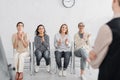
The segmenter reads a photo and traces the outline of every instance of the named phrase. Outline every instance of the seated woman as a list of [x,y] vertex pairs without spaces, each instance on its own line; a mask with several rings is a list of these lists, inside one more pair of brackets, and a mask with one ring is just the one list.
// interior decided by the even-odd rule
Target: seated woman
[[74,39],[74,45],[75,51],[74,52],[77,57],[80,57],[81,55],[81,70],[80,74],[81,76],[81,80],[85,80],[84,72],[86,65],[86,61],[90,62],[88,61],[90,61],[88,58],[89,44],[89,40],[90,34],[89,34],[84,31],[84,27],[85,27],[83,23],[82,22],[78,24],[78,27],[79,31],[75,34]]
[[[56,34],[54,38],[55,53],[56,62],[59,70],[59,76],[63,76],[61,75],[66,76],[66,70],[68,66],[71,54],[70,50],[71,52],[70,48],[71,50],[70,42],[70,38],[68,34],[68,26],[66,24],[62,24],[60,28],[59,33]],[[63,67],[62,69],[62,64],[61,60],[62,56],[64,59]]]
[[29,43],[27,34],[23,31],[24,26],[23,22],[18,22],[16,28],[17,26],[17,31],[14,35],[13,33],[12,39],[14,51],[15,53],[14,52],[14,57],[15,61],[14,59],[15,63],[16,75],[16,80],[23,80],[23,76],[24,62],[24,58],[28,56],[29,56],[28,45]]
[[47,71],[49,72],[50,70],[50,52],[49,41],[49,37],[46,33],[44,25],[40,24],[40,26],[39,24],[35,32],[36,34],[35,38],[34,39],[35,49],[36,63],[35,72],[38,72],[39,70],[40,62],[43,56],[46,62]]

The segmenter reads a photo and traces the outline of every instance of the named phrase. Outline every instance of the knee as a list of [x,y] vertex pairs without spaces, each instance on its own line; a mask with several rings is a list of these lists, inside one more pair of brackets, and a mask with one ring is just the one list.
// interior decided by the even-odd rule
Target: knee
[[19,55],[19,59],[22,60],[24,59],[24,56],[23,55]]
[[45,58],[50,58],[50,51],[46,50],[45,53]]
[[69,59],[71,55],[71,52],[66,52],[65,54],[65,58]]
[[60,52],[59,51],[55,51],[54,55],[55,53],[55,57],[60,57]]
[[40,56],[38,57],[42,56],[42,54],[40,50],[36,49],[35,52],[35,56]]

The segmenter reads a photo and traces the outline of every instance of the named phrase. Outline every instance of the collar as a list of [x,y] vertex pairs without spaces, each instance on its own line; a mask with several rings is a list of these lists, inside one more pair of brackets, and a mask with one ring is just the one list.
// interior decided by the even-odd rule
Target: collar
[[116,14],[112,17],[114,18],[116,18],[120,17],[120,13]]

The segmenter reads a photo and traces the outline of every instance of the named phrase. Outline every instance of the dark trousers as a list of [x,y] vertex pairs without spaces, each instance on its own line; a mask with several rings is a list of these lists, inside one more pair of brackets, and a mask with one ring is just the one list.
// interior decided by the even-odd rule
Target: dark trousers
[[36,62],[38,67],[40,64],[40,62],[43,56],[44,60],[45,58],[46,64],[47,65],[51,64],[50,63],[50,51],[46,50],[47,51],[41,51],[37,49],[35,50]]
[[71,52],[67,51],[69,52],[63,52],[55,51],[55,57],[58,68],[60,71],[62,69],[62,65],[61,58],[64,58],[64,62],[63,67],[64,70],[67,69],[68,65],[70,60]]

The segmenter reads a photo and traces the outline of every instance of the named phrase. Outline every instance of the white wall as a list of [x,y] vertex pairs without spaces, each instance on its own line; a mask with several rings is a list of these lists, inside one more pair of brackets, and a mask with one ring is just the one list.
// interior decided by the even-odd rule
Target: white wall
[[34,32],[37,26],[42,23],[43,24],[45,25],[47,33],[49,34],[50,38],[51,47],[53,48],[53,44],[54,34],[58,32],[59,28],[60,27],[62,23],[64,23],[68,24],[70,30],[69,30],[71,37],[71,39],[73,39],[73,35],[78,31],[77,28],[78,23],[82,21],[83,22],[84,22],[86,26],[86,30],[92,34],[92,45],[98,30],[100,26],[109,20],[112,16],[113,15],[111,6],[112,0],[76,0],[75,6],[71,8],[67,8],[63,7],[62,3],[62,0],[0,0],[0,34],[2,38],[6,54],[7,54],[7,57],[12,57],[12,50],[11,37],[14,32],[16,32],[16,23],[20,21],[24,22],[25,26],[25,30],[29,35],[32,42],[34,38]]

